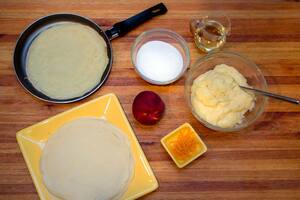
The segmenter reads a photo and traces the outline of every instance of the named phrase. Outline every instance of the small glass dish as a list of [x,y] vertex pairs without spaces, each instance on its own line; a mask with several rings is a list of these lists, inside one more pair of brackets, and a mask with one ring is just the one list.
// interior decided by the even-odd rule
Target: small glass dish
[[223,47],[223,46],[226,42],[226,38],[230,35],[231,29],[231,22],[230,20],[227,16],[223,15],[210,15],[199,19],[192,19],[190,22],[190,32],[192,33],[196,47],[202,51],[207,52],[205,53],[210,52],[218,50]]
[[221,64],[226,64],[235,68],[247,79],[247,82],[251,87],[266,91],[267,89],[267,84],[265,79],[262,73],[255,63],[240,55],[236,53],[228,52],[218,52],[216,53],[210,53],[204,57],[198,59],[194,65],[190,68],[187,74],[185,84],[185,94],[188,105],[194,116],[204,125],[209,128],[217,131],[226,132],[231,132],[238,131],[252,124],[263,113],[265,105],[267,101],[267,97],[260,95],[256,95],[255,105],[253,109],[245,114],[243,119],[241,123],[236,125],[231,128],[222,128],[211,124],[206,121],[199,116],[196,112],[192,105],[191,100],[191,88],[195,79],[200,75],[208,71],[213,69],[216,65]]
[[[141,78],[148,82],[152,84],[161,85],[166,85],[176,81],[177,80],[184,74],[190,63],[190,54],[189,49],[186,42],[183,37],[176,33],[176,32],[166,29],[158,28],[154,28],[156,29],[151,29],[140,34],[135,40],[134,44],[132,45],[131,52],[131,60],[136,72],[140,75]],[[137,66],[137,54],[139,50],[145,43],[149,42],[150,41],[160,41],[165,42],[171,45],[177,49],[180,53],[182,57],[183,61],[183,66],[180,73],[174,78],[170,80],[166,81],[159,81],[151,79],[143,74],[139,69]]]
[[[165,149],[171,157],[177,166],[178,168],[182,168],[189,164],[190,163],[203,154],[207,151],[207,147],[193,128],[189,123],[184,123],[184,124],[165,136],[161,139],[161,143]],[[188,148],[192,148],[193,149],[188,149]],[[173,145],[175,144],[176,146]]]

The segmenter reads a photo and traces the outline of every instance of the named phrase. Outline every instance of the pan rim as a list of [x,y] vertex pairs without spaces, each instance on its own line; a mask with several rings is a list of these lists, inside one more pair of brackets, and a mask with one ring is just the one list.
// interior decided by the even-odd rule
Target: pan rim
[[[72,13],[67,13],[64,12],[60,13],[55,13],[46,15],[35,20],[24,28],[24,29],[19,35],[16,41],[13,51],[13,57],[12,62],[13,70],[17,79],[19,83],[25,90],[26,91],[33,96],[38,99],[49,103],[61,104],[65,104],[72,103],[79,101],[88,97],[95,93],[99,88],[103,86],[111,72],[113,61],[113,51],[112,46],[110,40],[103,29],[95,22],[89,18],[78,14]],[[107,65],[105,70],[109,70],[104,74],[102,76],[100,82],[96,85],[90,90],[84,94],[80,96],[69,99],[55,99],[48,96],[44,94],[44,95],[48,97],[50,99],[46,99],[37,95],[33,92],[28,89],[22,82],[16,70],[15,58],[16,50],[17,47],[21,38],[28,29],[41,20],[57,15],[66,15],[73,16],[84,19],[85,20],[93,24],[103,32],[103,35],[100,35],[97,30],[93,28],[101,37],[105,37],[107,48],[109,49],[111,56],[110,54],[109,62]],[[76,23],[80,23],[78,22],[73,22]],[[35,89],[38,91],[36,88]]]

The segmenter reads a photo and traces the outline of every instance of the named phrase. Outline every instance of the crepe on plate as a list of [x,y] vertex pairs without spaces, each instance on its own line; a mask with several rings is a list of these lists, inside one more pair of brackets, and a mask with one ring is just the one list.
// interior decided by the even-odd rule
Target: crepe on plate
[[104,200],[119,199],[124,193],[133,175],[133,169],[134,163],[128,138],[121,130],[105,120],[96,118],[82,117],[65,124],[52,135],[47,142],[43,150],[40,165],[43,181],[49,192],[57,197],[68,200]]

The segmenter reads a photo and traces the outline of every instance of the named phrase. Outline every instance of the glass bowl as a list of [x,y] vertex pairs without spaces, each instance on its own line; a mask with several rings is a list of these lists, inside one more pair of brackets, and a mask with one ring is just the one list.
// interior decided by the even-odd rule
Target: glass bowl
[[[167,29],[163,29],[159,28],[157,29],[151,29],[140,34],[136,39],[131,49],[131,60],[136,72],[139,74],[141,78],[148,82],[152,84],[160,85],[164,85],[169,84],[176,81],[177,80],[184,74],[189,65],[190,61],[190,54],[189,49],[186,42],[183,37],[178,34],[177,33]],[[166,81],[159,81],[151,79],[143,74],[139,69],[137,66],[136,58],[137,60],[137,54],[142,45],[150,41],[162,41],[167,43],[171,45],[177,49],[180,53],[182,57],[183,61],[183,66],[181,72],[174,78],[170,80]]]
[[229,132],[238,131],[250,125],[263,113],[267,98],[261,95],[256,95],[256,99],[254,108],[250,111],[247,112],[244,116],[244,118],[240,124],[236,124],[233,128],[224,128],[213,125],[209,123],[200,117],[195,111],[192,105],[191,100],[191,88],[194,80],[200,75],[212,69],[219,64],[226,64],[235,68],[247,79],[247,83],[254,88],[263,90],[267,90],[267,84],[265,79],[262,73],[255,63],[249,60],[243,56],[236,53],[228,52],[218,52],[216,53],[211,53],[204,57],[198,59],[194,65],[190,68],[187,74],[185,84],[185,94],[188,105],[191,110],[193,115],[203,124],[207,127],[214,130],[224,132]]

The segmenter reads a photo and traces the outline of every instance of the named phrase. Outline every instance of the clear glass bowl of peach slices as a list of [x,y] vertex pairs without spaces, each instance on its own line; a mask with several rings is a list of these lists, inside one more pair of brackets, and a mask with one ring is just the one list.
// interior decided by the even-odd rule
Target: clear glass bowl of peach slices
[[187,74],[185,84],[185,94],[188,105],[193,114],[202,124],[211,129],[223,132],[229,132],[238,131],[254,123],[259,117],[263,113],[267,98],[242,89],[238,86],[247,86],[263,90],[267,90],[267,83],[261,71],[256,64],[243,56],[236,53],[228,52],[218,52],[214,53],[211,53],[206,56],[199,59],[192,65]]

